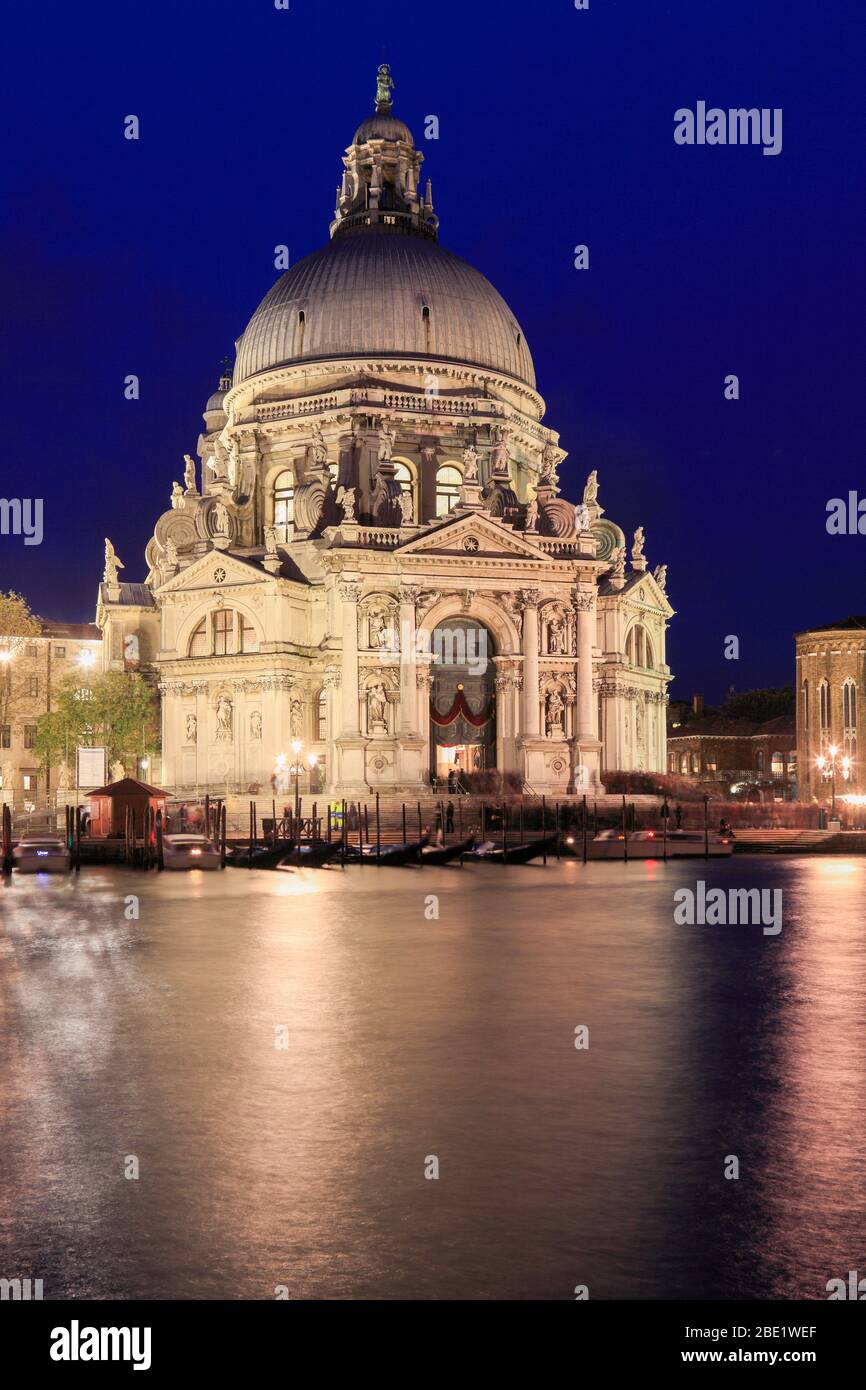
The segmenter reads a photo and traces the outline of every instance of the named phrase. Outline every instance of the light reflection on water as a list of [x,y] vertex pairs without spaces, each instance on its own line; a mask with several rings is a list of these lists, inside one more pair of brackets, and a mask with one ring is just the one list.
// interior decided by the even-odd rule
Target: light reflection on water
[[[46,1297],[270,1297],[284,1283],[294,1297],[569,1297],[579,1282],[601,1297],[826,1297],[826,1281],[866,1264],[866,867],[857,859],[809,858],[437,869],[145,876],[117,869],[83,871],[80,879],[19,879],[0,887],[3,1089],[0,1275],[44,1277]],[[783,889],[784,926],[777,938],[756,927],[675,926],[672,893],[701,877],[710,885]],[[140,896],[140,920],[125,920],[124,895]],[[440,895],[440,920],[425,919],[425,896]],[[575,1051],[574,1029],[589,1026],[590,1050]],[[740,1158],[740,1181],[723,1178],[729,1154]],[[440,1180],[424,1180],[425,1158],[437,1155]],[[124,1157],[139,1159],[139,1181],[124,1179]],[[288,1029],[288,1050],[274,1047],[279,1026]]]

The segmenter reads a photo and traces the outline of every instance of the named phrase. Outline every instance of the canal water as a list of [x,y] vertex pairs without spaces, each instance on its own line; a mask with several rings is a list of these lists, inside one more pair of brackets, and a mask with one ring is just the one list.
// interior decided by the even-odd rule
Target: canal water
[[[292,1298],[568,1299],[584,1284],[591,1298],[826,1298],[826,1281],[866,1267],[866,863],[835,856],[656,863],[444,868],[146,875],[121,869],[84,869],[78,879],[14,879],[0,886],[2,1129],[0,1136],[0,1277],[42,1277],[45,1298],[273,1298],[281,1285]],[[709,886],[782,890],[782,930],[773,936],[758,925],[677,925],[674,894],[701,879]]]

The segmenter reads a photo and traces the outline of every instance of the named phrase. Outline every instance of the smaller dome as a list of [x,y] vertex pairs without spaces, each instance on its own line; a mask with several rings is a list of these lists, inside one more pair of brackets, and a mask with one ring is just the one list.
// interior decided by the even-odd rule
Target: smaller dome
[[407,125],[393,115],[378,112],[362,122],[355,134],[353,144],[360,145],[372,140],[402,141],[414,147],[413,137]]
[[227,391],[221,389],[214,392],[209,398],[205,407],[205,414],[218,411],[224,411],[224,407],[223,403]]

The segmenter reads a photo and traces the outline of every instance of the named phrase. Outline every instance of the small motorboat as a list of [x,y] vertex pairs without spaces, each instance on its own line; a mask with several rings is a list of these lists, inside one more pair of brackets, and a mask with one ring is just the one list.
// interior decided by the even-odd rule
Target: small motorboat
[[69,850],[62,837],[43,834],[30,833],[23,835],[13,850],[13,864],[18,873],[63,873],[69,871],[71,859]]
[[163,862],[165,870],[184,870],[191,869],[214,870],[221,868],[221,857],[219,847],[204,835],[188,833],[163,835]]
[[553,834],[522,845],[499,847],[488,841],[478,844],[464,857],[484,863],[515,864],[525,864],[543,854],[555,854],[558,836]]
[[702,857],[707,853],[712,857],[726,857],[732,855],[734,846],[731,838],[711,830],[705,838],[704,830],[678,830],[669,832],[666,839],[662,833],[652,830],[629,831],[627,837],[623,830],[608,829],[599,832],[588,844],[588,859],[599,860],[605,859],[646,858]]

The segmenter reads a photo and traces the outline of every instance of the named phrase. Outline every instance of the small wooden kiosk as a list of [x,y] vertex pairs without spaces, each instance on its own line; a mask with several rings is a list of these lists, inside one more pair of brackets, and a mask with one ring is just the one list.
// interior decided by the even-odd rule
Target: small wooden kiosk
[[125,835],[128,809],[133,809],[139,834],[143,832],[146,810],[150,806],[152,819],[158,809],[165,815],[166,792],[129,777],[125,777],[119,781],[89,792],[91,815],[88,833],[91,838],[105,838]]

